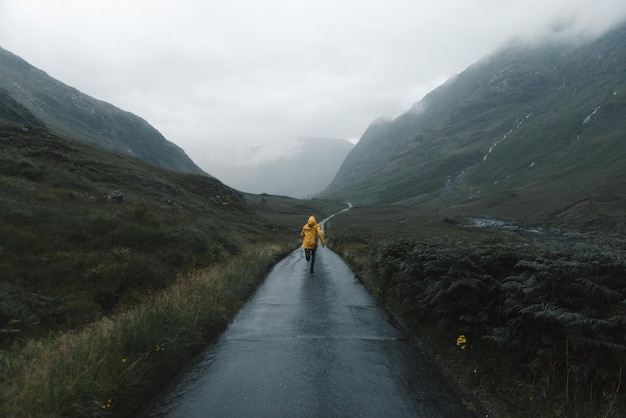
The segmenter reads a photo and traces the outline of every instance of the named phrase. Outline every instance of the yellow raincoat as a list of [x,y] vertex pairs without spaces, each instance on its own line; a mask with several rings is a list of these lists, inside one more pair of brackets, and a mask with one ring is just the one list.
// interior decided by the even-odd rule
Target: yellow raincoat
[[303,238],[302,248],[307,249],[316,249],[318,245],[318,237],[321,242],[323,248],[325,244],[323,233],[319,224],[318,225],[315,216],[310,216],[307,223],[302,228],[301,235]]

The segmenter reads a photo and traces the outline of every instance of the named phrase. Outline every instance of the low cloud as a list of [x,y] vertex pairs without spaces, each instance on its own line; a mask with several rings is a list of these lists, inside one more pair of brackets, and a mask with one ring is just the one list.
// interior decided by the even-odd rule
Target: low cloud
[[87,2],[76,0],[5,0],[0,3],[0,45],[63,82],[93,96],[141,116],[187,152],[205,171],[220,177],[219,166],[253,165],[274,158],[294,145],[295,138],[305,136],[341,138],[355,142],[375,118],[398,116],[436,87],[512,38],[530,39],[551,34],[572,37],[595,35],[626,16],[626,3],[622,0],[523,0],[508,2],[496,0],[417,2],[411,0],[365,1],[233,0],[228,2],[197,0],[182,2],[159,0],[94,0]]

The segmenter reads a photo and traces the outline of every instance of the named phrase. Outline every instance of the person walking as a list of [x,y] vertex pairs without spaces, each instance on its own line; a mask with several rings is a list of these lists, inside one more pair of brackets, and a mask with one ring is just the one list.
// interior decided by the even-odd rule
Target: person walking
[[304,249],[307,262],[310,262],[310,274],[314,274],[314,268],[316,251],[318,246],[318,238],[323,248],[325,245],[323,233],[320,226],[317,222],[315,216],[310,216],[307,223],[302,228],[301,235],[303,238],[302,248]]

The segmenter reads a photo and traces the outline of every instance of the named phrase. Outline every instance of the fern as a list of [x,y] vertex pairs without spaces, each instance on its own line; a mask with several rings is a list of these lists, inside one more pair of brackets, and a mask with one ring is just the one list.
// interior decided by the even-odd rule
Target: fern
[[590,294],[596,296],[608,302],[615,302],[620,300],[623,296],[623,294],[617,291],[611,289],[603,285],[601,285],[590,279],[583,277],[577,277],[574,281],[582,286],[588,296]]
[[626,360],[626,271],[623,253],[611,253],[602,248],[573,249],[568,247],[538,248],[523,244],[506,244],[495,242],[466,242],[441,239],[428,242],[401,242],[382,246],[375,259],[391,297],[411,307],[407,311],[420,320],[436,323],[445,332],[458,332],[473,336],[473,353],[490,353],[511,364],[511,373],[525,372],[530,379],[541,379],[551,391],[560,382],[568,381],[568,391],[585,391],[594,400],[604,392],[621,387],[621,371]]

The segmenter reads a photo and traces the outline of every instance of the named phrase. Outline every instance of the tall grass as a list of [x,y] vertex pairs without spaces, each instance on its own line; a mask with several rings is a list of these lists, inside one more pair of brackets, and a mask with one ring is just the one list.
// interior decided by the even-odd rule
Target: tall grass
[[29,342],[23,347],[14,347],[0,352],[0,408],[6,417],[118,417],[133,416],[145,406],[153,395],[179,372],[189,360],[215,338],[251,294],[269,270],[273,263],[292,249],[287,245],[278,243],[249,245],[237,256],[210,268],[194,271],[132,311],[102,319],[80,330]]

